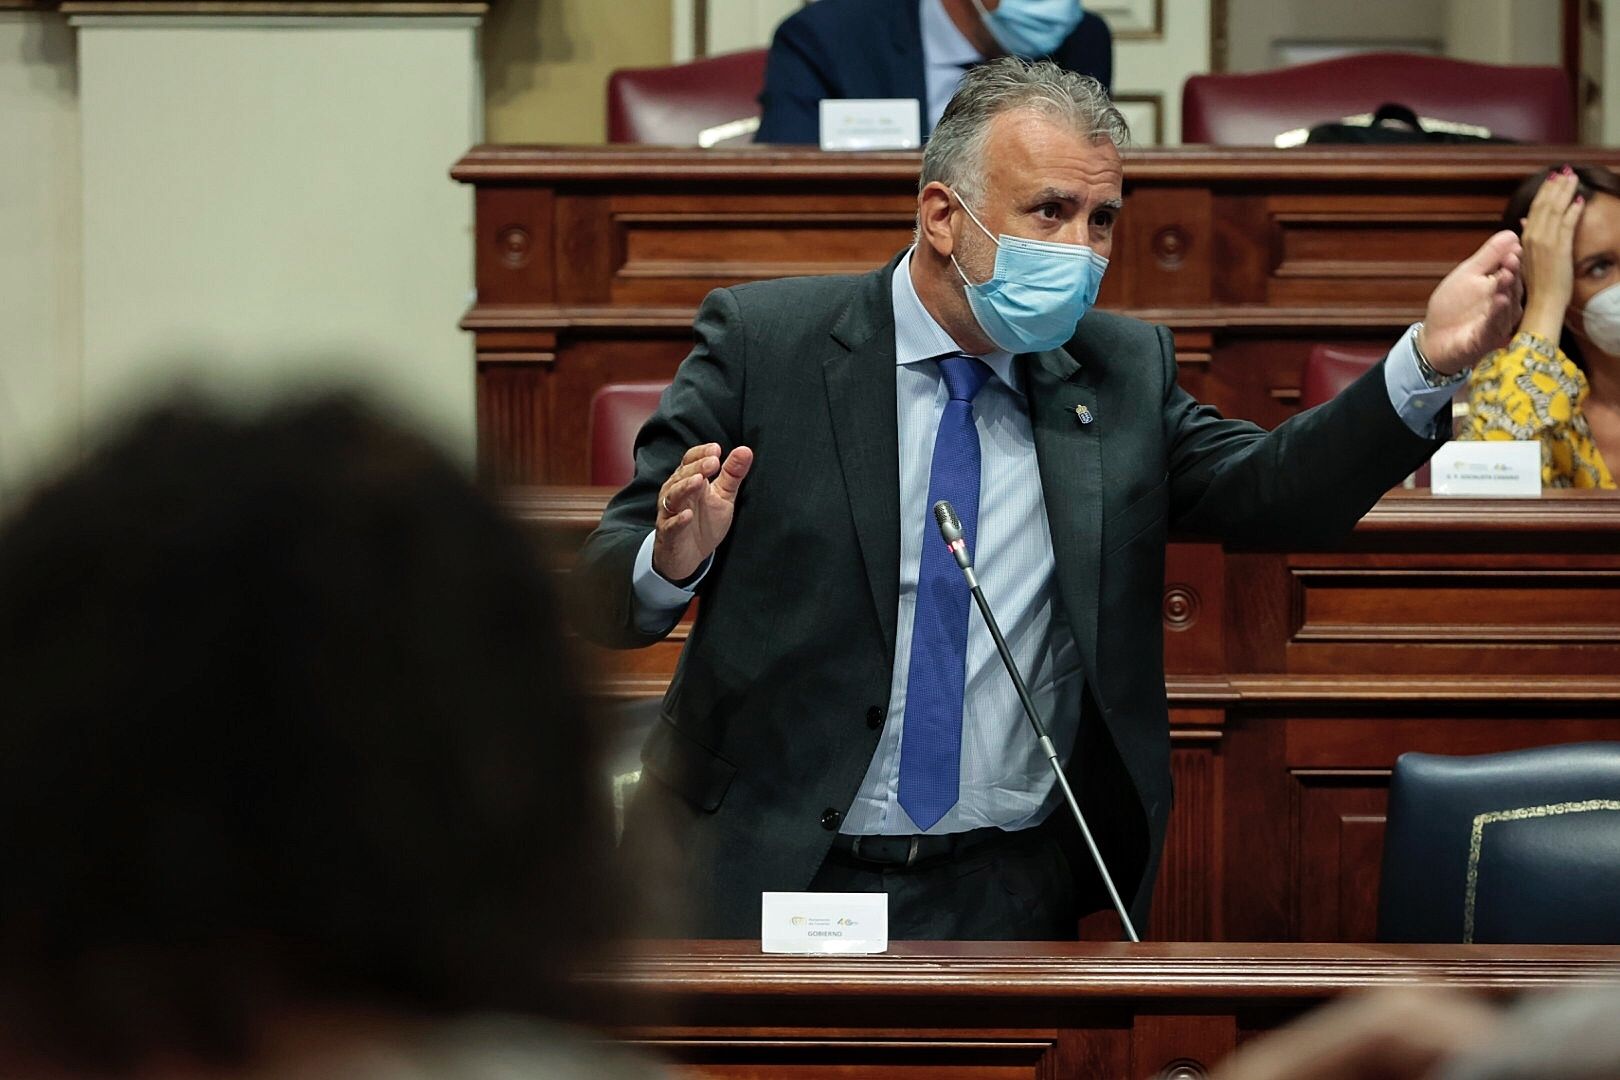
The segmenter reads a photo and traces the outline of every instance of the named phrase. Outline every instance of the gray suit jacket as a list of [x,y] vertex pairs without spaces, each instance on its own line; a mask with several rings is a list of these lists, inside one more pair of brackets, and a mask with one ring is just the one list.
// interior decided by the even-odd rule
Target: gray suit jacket
[[[876,748],[894,662],[900,522],[891,264],[866,275],[779,280],[716,290],[695,318],[696,344],[636,442],[636,478],[612,500],[576,564],[581,632],[612,647],[648,646],[632,617],[632,560],[655,519],[657,491],[690,446],[710,441],[755,449],[755,467],[742,486],[732,528],[701,585],[697,618],[644,754],[644,778],[626,820],[626,846],[660,862],[674,921],[659,932],[726,938],[757,935],[761,890],[803,890],[815,875]],[[1291,419],[1272,432],[1221,416],[1180,390],[1169,330],[1106,313],[1091,312],[1066,348],[1019,357],[1028,391],[1038,470],[1053,537],[1061,607],[1082,652],[1087,692],[1070,776],[1135,920],[1144,927],[1171,801],[1161,599],[1167,530],[1262,546],[1320,546],[1339,540],[1381,495],[1432,453],[1436,443],[1415,436],[1393,411],[1379,367],[1329,404]],[[1077,421],[1079,403],[1097,418],[1087,426]]]

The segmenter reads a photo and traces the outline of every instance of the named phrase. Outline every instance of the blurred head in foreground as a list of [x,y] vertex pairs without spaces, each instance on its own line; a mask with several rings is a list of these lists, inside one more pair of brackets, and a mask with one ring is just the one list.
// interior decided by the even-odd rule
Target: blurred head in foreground
[[1213,1080],[1442,1080],[1620,1080],[1620,987],[1602,985],[1531,993],[1511,1007],[1447,987],[1390,987],[1346,996],[1309,1013],[1289,1025],[1247,1041],[1214,1070]]
[[566,978],[613,930],[604,858],[611,849],[607,803],[544,576],[531,544],[436,449],[347,399],[325,398],[245,419],[194,403],[149,412],[89,459],[37,492],[0,529],[0,1071],[15,1076],[17,1062],[56,1062],[98,1071],[145,1067],[159,1057],[230,1065],[261,1053],[281,1029],[309,1032],[308,1017],[353,1017],[361,1027],[491,1012],[565,1013]]

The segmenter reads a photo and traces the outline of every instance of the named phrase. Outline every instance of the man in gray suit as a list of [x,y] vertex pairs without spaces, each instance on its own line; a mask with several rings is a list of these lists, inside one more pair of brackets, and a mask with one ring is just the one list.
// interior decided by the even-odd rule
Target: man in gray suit
[[644,754],[644,777],[626,819],[626,847],[644,852],[665,838],[668,903],[686,917],[658,930],[724,938],[757,935],[761,890],[887,891],[893,938],[1073,938],[1079,916],[1108,905],[1088,861],[1077,853],[1052,777],[928,509],[948,497],[964,519],[981,580],[1136,923],[1144,927],[1171,799],[1160,602],[1167,530],[1296,547],[1331,543],[1438,445],[1459,373],[1507,337],[1517,318],[1517,241],[1500,233],[1440,283],[1418,323],[1381,365],[1334,401],[1268,432],[1200,405],[1177,386],[1172,336],[1166,329],[1089,309],[1106,262],[1121,201],[1124,121],[1096,81],[1049,65],[1005,58],[966,75],[925,151],[914,246],[868,275],[771,281],[712,292],[695,319],[696,345],[637,441],[635,479],[613,499],[578,561],[584,633],[613,647],[659,642],[698,595],[699,613]]

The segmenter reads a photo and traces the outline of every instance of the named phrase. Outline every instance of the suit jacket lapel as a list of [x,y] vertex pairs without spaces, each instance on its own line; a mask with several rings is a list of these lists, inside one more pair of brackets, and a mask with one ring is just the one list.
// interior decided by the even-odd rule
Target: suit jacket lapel
[[1089,678],[1096,679],[1096,669],[1102,521],[1101,425],[1079,423],[1076,405],[1096,409],[1096,395],[1087,370],[1061,349],[1019,357],[1029,395],[1029,406],[1037,459],[1054,551],[1059,592]]
[[834,440],[875,611],[891,661],[894,653],[898,596],[899,536],[899,479],[896,389],[896,350],[890,287],[897,256],[888,266],[861,278],[849,307],[832,332],[834,340],[823,367]]

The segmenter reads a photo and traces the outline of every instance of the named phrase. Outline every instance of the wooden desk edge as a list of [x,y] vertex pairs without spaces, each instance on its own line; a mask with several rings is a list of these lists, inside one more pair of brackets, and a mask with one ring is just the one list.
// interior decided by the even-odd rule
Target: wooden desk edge
[[[1620,492],[1557,489],[1544,492],[1539,499],[1450,498],[1433,496],[1425,490],[1391,492],[1376,504],[1357,526],[1356,533],[1431,531],[1472,531],[1545,533],[1563,531],[1620,532]],[[576,486],[504,488],[495,495],[507,512],[526,525],[593,529],[616,488]]]
[[[471,147],[449,172],[452,178],[463,183],[496,184],[591,180],[621,181],[632,175],[641,185],[667,180],[719,179],[759,184],[810,179],[826,182],[887,180],[914,185],[921,163],[921,152],[823,152],[813,148],[763,145],[709,149],[628,145],[587,147],[484,144]],[[1308,147],[1304,148],[1190,146],[1130,149],[1124,153],[1127,187],[1146,181],[1176,181],[1195,173],[1201,180],[1251,182],[1264,176],[1294,182],[1391,182],[1408,183],[1516,180],[1538,166],[1569,160],[1609,163],[1620,159],[1616,151],[1599,147],[1510,145],[1423,147]]]
[[1620,946],[1395,945],[1244,943],[1034,943],[906,942],[892,944],[890,953],[867,956],[766,956],[753,942],[641,942],[628,957],[587,975],[583,981],[629,992],[711,997],[772,996],[859,997],[873,996],[1102,997],[1209,999],[1314,999],[1367,988],[1446,986],[1496,994],[1535,988],[1608,985],[1620,981]]

